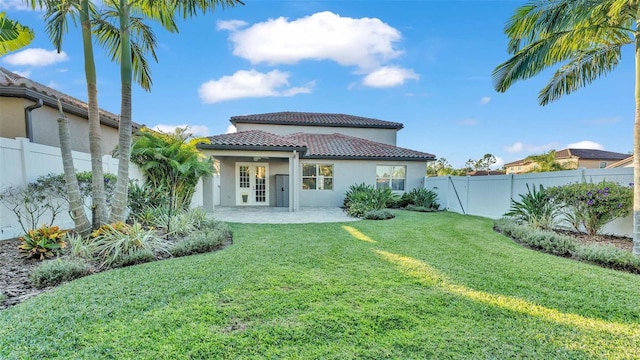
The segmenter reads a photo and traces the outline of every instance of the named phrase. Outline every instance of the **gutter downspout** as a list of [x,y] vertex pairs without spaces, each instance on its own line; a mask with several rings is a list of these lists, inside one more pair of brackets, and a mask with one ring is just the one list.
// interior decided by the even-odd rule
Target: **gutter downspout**
[[41,99],[37,99],[37,100],[36,104],[35,104],[25,107],[24,111],[25,113],[25,126],[27,138],[28,138],[30,142],[33,142],[33,133],[32,116],[31,111],[41,107],[43,106],[43,100]]

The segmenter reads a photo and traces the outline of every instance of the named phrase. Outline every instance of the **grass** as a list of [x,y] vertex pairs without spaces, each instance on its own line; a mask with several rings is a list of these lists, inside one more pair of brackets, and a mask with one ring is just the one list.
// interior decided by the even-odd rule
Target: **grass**
[[123,268],[76,280],[0,313],[0,358],[78,358],[97,359],[320,358],[329,359],[520,358],[559,359],[640,358],[640,277],[526,249],[492,230],[492,220],[449,213],[423,213],[395,211],[396,219],[339,224],[265,225],[231,224],[235,244],[223,251]]

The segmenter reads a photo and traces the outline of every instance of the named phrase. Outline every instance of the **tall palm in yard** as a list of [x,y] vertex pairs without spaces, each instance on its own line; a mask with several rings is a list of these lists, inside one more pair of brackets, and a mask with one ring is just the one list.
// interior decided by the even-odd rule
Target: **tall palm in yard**
[[560,65],[544,88],[539,93],[539,104],[545,105],[590,83],[600,76],[612,71],[620,61],[622,46],[630,44],[634,46],[636,67],[635,85],[634,166],[634,217],[633,253],[640,256],[640,26],[640,3],[635,0],[534,0],[518,9],[506,25],[505,32],[509,38],[508,50],[513,56],[495,69],[493,73],[494,85],[497,91],[504,92],[516,81],[530,78],[548,68]]
[[[136,65],[132,60],[132,51],[141,50],[133,47],[130,40],[132,34],[130,25],[134,23],[142,24],[143,20],[148,19],[156,21],[166,29],[173,32],[178,30],[173,18],[177,14],[187,17],[219,7],[232,6],[244,3],[238,0],[106,0],[102,3],[110,8],[103,13],[103,19],[117,19],[118,37],[117,43],[114,33],[106,37],[102,37],[101,42],[105,43],[118,44],[115,51],[110,55],[120,63],[122,91],[119,138],[119,160],[118,177],[110,220],[111,222],[124,221],[127,201],[127,195],[128,179],[132,133],[132,96],[131,92],[133,75],[132,68]],[[150,77],[148,84],[140,83],[147,91],[151,84]]]

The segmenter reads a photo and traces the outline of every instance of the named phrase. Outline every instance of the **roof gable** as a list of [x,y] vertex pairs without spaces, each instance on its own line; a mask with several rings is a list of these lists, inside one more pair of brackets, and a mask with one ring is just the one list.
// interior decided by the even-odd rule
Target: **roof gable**
[[629,157],[629,154],[626,154],[594,149],[583,149],[567,148],[569,149],[562,150],[556,153],[556,158],[568,158],[572,156],[587,160],[621,160]]
[[379,128],[394,129],[398,130],[403,128],[404,124],[363,117],[350,115],[329,113],[293,112],[276,112],[270,113],[236,116],[231,117],[230,122],[235,125],[239,123],[260,124],[283,125],[314,126],[344,127],[365,128]]

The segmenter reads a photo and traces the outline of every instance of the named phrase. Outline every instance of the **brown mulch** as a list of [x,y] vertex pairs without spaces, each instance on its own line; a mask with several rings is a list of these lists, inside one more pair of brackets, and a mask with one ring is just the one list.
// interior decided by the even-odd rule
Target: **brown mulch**
[[[36,259],[26,259],[21,256],[18,249],[20,243],[18,238],[6,240],[0,240],[0,295],[0,311],[17,304],[52,288],[54,286],[39,289],[32,285],[29,278],[31,272],[42,262]],[[217,247],[214,251],[220,250],[232,244],[233,241],[231,237],[222,244]],[[159,256],[158,260],[169,258],[169,256]],[[100,269],[93,268],[92,273],[100,272]]]
[[563,230],[556,230],[557,232],[574,237],[577,240],[584,245],[594,244],[603,245],[609,244],[630,252],[633,250],[633,239],[629,237],[622,237],[610,235],[605,235],[589,236],[583,233],[579,233],[571,231]]

